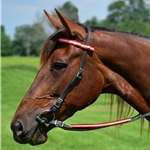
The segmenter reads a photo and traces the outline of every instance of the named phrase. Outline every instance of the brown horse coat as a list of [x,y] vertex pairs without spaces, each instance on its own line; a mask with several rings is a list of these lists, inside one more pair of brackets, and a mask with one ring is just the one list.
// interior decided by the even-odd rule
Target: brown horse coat
[[[94,28],[93,26],[91,34],[90,45],[94,46],[96,52],[89,52],[85,63],[83,77],[66,96],[65,100],[60,109],[56,114],[56,119],[64,120],[73,115],[77,111],[86,107],[95,101],[101,93],[109,93],[116,94],[138,111],[139,113],[144,114],[150,112],[150,83],[149,79],[150,71],[150,38],[143,37],[135,35],[99,28]],[[64,17],[57,11],[59,19],[54,18],[45,11],[49,19],[57,30],[54,34],[49,37],[44,44],[41,53],[41,67],[33,83],[20,104],[13,118],[11,125],[15,140],[20,143],[29,143],[33,145],[44,143],[47,139],[46,133],[54,127],[52,126],[47,128],[38,124],[38,121],[34,118],[44,110],[49,109],[70,82],[77,71],[84,51],[80,48],[70,45],[59,43],[56,41],[61,37],[67,37],[71,39],[74,39],[82,43],[86,43],[86,38],[87,34],[86,30],[83,26],[79,25]],[[45,119],[49,119],[49,115],[45,115]],[[148,121],[150,121],[150,117],[146,117]]]

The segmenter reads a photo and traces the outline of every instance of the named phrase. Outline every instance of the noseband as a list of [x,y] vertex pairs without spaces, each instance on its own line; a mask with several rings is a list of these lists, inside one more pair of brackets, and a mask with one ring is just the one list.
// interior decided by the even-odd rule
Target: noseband
[[[61,106],[61,105],[64,101],[66,96],[70,90],[75,84],[78,80],[82,78],[83,69],[88,51],[94,51],[94,48],[88,44],[90,44],[90,38],[91,30],[88,26],[87,28],[87,35],[86,44],[82,44],[76,41],[67,39],[61,38],[58,40],[59,42],[73,45],[80,48],[84,49],[84,51],[80,65],[80,67],[78,71],[75,76],[70,83],[57,100],[50,109],[51,110],[46,110],[39,114],[36,118],[39,122],[47,127],[50,125],[54,125],[61,128],[66,130],[79,131],[84,131],[97,129],[107,127],[116,125],[130,122],[149,116],[150,116],[150,113],[149,113],[142,115],[138,115],[132,118],[128,118],[120,120],[116,120],[116,121],[102,123],[90,124],[76,124],[70,125],[70,126],[65,124],[61,121],[55,120],[55,113]],[[49,122],[44,119],[42,115],[45,115],[43,114],[48,114],[52,116],[52,118]]]

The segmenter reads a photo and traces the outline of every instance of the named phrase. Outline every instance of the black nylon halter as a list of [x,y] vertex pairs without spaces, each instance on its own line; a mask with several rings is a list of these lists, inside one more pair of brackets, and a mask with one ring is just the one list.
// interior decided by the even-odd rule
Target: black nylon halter
[[[75,84],[78,80],[82,78],[83,69],[85,62],[87,54],[88,53],[87,50],[84,50],[84,51],[80,65],[80,67],[77,73],[70,83],[67,87],[59,97],[57,100],[50,109],[51,110],[46,110],[41,113],[37,116],[36,117],[36,118],[40,123],[46,125],[44,126],[49,126],[50,123],[46,123],[46,122],[42,117],[43,114],[50,113],[53,115],[53,122],[55,118],[55,112],[59,109],[61,105],[64,101],[66,96],[70,90]],[[91,30],[88,26],[87,28],[87,35],[86,44],[89,45],[90,43],[90,38]]]

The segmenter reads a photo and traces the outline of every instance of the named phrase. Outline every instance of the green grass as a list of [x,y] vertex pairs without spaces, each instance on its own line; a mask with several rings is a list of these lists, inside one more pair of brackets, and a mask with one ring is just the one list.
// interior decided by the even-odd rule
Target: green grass
[[[10,129],[10,123],[16,109],[24,95],[30,86],[32,82],[35,77],[36,73],[32,72],[15,69],[13,70],[8,70],[2,69],[2,112],[2,119],[1,123],[2,139],[1,143],[2,147],[2,150],[50,150],[48,149],[55,150],[92,150],[90,149],[97,150],[150,150],[150,137],[147,139],[147,131],[149,125],[145,124],[142,137],[140,135],[140,122],[138,121],[131,123],[122,125],[119,130],[114,127],[106,128],[98,130],[85,132],[73,132],[67,131],[60,129],[54,129],[48,133],[49,138],[45,144],[37,146],[23,145],[16,143],[13,139],[12,133]],[[108,121],[109,119],[109,113],[107,103],[103,102],[105,101],[103,95],[97,102],[85,109],[77,113],[69,119],[65,121],[67,124],[80,123],[89,123]],[[7,63],[7,58],[2,59],[2,64],[6,65],[10,65],[12,60],[13,59],[15,64],[19,63],[22,58],[16,57],[14,58],[9,57],[8,61]],[[35,66],[39,59],[35,58],[27,58],[27,63],[27,65],[30,61],[32,66]],[[26,60],[24,57],[24,61]],[[35,60],[31,59],[37,59]]]
[[34,67],[38,67],[37,68],[39,67],[39,62],[40,62],[38,57],[24,57],[15,56],[11,57],[2,57],[1,61],[2,59],[2,67],[13,65],[26,65]]

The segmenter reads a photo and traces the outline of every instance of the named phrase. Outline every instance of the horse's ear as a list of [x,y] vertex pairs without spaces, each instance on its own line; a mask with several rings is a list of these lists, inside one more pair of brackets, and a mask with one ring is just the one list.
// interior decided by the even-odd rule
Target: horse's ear
[[58,16],[61,21],[61,22],[65,28],[69,33],[70,35],[75,36],[82,41],[84,41],[85,43],[86,39],[86,32],[83,27],[82,27],[74,22],[63,16],[59,13],[57,9],[55,9],[56,12]]
[[45,10],[44,11],[45,13],[48,18],[52,24],[56,29],[59,29],[63,27],[63,26],[60,20],[52,16]]

